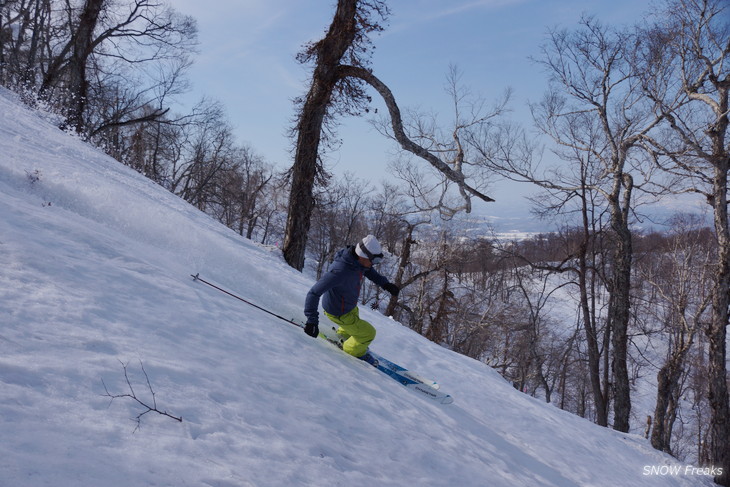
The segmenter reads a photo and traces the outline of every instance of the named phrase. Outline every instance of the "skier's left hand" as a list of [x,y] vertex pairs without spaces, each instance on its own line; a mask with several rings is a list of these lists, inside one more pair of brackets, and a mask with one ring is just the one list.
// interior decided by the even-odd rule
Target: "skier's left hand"
[[391,283],[388,283],[382,286],[384,290],[385,290],[394,296],[398,296],[400,289],[399,287]]

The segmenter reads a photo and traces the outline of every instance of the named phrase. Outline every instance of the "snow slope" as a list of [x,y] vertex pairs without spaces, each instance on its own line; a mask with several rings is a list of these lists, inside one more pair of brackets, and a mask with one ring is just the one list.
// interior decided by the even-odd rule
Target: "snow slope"
[[[441,383],[456,398],[452,405],[436,405],[409,391],[372,368],[291,326],[189,278],[193,272],[284,316],[301,320],[304,295],[313,281],[287,267],[277,251],[246,241],[148,180],[45,122],[42,116],[19,105],[8,91],[0,91],[0,486],[284,486],[353,485],[384,486],[712,486],[710,479],[688,472],[673,459],[652,449],[642,438],[609,431],[519,393],[485,365],[436,346],[406,328],[367,309],[361,313],[379,329],[374,350]],[[130,398],[106,398],[104,384],[110,394],[130,393],[122,365],[127,367],[130,384],[140,399],[152,402],[141,363],[146,371],[159,410],[184,418],[182,422],[153,413],[142,415],[138,430],[134,418],[145,410]],[[678,475],[667,474],[669,467],[681,469]]]

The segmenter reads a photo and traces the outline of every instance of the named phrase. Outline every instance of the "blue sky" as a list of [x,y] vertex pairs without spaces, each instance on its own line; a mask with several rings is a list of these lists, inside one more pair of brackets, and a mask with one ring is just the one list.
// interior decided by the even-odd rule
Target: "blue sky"
[[[546,78],[540,67],[528,58],[539,55],[539,48],[549,27],[570,27],[576,25],[582,13],[594,15],[604,23],[629,25],[638,22],[650,5],[648,0],[391,0],[392,13],[385,31],[373,38],[375,49],[371,60],[373,72],[391,88],[401,108],[411,107],[436,112],[448,122],[449,99],[444,90],[449,65],[456,65],[462,73],[462,84],[488,100],[496,99],[508,87],[513,90],[511,118],[529,125],[531,121],[526,103],[540,98],[546,87]],[[174,5],[179,12],[193,16],[198,21],[200,46],[190,77],[194,89],[184,98],[189,103],[206,95],[223,103],[239,141],[249,145],[269,162],[280,168],[290,166],[292,159],[287,131],[294,115],[292,99],[307,92],[308,69],[297,63],[294,57],[303,44],[322,37],[331,20],[335,1],[271,0],[175,0]],[[328,168],[338,176],[348,170],[360,178],[378,181],[388,178],[387,165],[395,148],[394,143],[383,138],[362,118],[343,119],[338,133],[343,142],[339,150],[329,154]],[[533,191],[532,187],[495,181],[488,194],[496,198],[496,203],[475,202],[474,212],[497,217],[518,213],[524,217],[529,205],[522,197]],[[377,99],[372,106],[384,106]]]

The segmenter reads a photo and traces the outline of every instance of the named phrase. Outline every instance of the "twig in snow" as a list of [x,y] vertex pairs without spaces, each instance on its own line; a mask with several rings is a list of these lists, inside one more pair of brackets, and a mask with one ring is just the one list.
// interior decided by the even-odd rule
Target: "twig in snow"
[[148,375],[140,359],[140,365],[145,377],[147,385],[152,398],[152,407],[138,398],[130,381],[127,369],[127,365],[120,361],[124,371],[124,375],[130,392],[125,394],[111,394],[102,377],[102,383],[106,392],[103,396],[110,398],[110,406],[114,399],[121,398],[129,398],[135,401],[145,409],[134,419],[137,425],[133,433],[140,429],[142,417],[150,412],[155,412],[161,415],[166,416],[179,422],[182,422],[182,417],[177,417],[170,414],[166,411],[160,411],[157,407],[155,393],[152,387]]

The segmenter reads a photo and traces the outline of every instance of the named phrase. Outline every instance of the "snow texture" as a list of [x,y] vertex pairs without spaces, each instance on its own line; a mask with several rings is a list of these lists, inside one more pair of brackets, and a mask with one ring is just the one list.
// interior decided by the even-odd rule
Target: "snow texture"
[[[712,481],[650,447],[645,439],[605,429],[518,392],[486,365],[436,346],[400,324],[366,308],[360,311],[379,331],[373,350],[423,375],[435,378],[456,399],[452,405],[439,405],[418,396],[372,368],[292,326],[194,280],[195,273],[285,317],[302,320],[303,299],[313,280],[287,267],[277,249],[258,246],[222,226],[157,185],[48,123],[43,115],[21,106],[10,92],[0,91],[0,478],[2,487],[41,486],[394,486],[712,486]],[[129,398],[105,398],[105,385],[111,394],[130,393],[123,366],[138,397],[151,404],[150,383],[158,409],[183,418],[182,423],[152,412],[134,420],[145,409]]]

